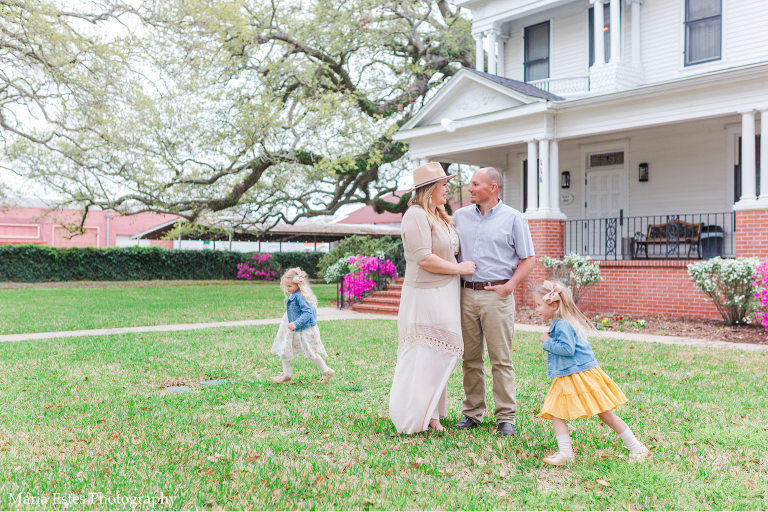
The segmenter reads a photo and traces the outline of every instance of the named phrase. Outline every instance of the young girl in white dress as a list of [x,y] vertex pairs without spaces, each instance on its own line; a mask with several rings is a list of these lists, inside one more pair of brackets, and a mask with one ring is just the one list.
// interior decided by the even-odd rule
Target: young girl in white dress
[[273,382],[279,384],[291,381],[292,377],[291,361],[298,355],[303,355],[315,364],[321,373],[320,383],[327,383],[336,372],[328,367],[321,356],[328,355],[322,343],[317,323],[317,299],[309,285],[306,273],[297,267],[286,270],[281,279],[281,287],[286,295],[286,312],[283,316],[271,352],[281,359],[283,371],[279,376],[269,378]]

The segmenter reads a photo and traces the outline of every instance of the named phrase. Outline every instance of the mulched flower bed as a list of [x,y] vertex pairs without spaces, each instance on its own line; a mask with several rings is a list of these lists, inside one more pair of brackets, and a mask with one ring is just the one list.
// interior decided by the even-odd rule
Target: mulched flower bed
[[[608,322],[600,320],[594,323],[600,323],[603,327],[603,332],[618,331],[642,333],[647,334],[677,336],[700,339],[768,345],[768,333],[762,325],[735,326],[725,325],[722,320],[709,320],[657,315],[641,316],[585,312],[587,316],[593,319],[597,316]],[[530,308],[524,307],[517,310],[515,322],[524,324],[539,325],[545,325],[538,314]],[[634,327],[638,320],[645,321],[645,326],[641,328]],[[616,319],[624,319],[623,324]]]

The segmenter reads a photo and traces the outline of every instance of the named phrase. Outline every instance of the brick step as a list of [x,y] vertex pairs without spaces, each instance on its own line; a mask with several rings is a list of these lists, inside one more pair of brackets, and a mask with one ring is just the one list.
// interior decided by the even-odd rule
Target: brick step
[[389,290],[385,291],[376,291],[365,297],[363,300],[365,300],[369,297],[382,297],[399,298],[401,295],[401,291],[397,290],[392,291]]
[[400,297],[375,297],[369,295],[360,302],[363,304],[377,304],[388,305],[399,306],[400,302]]
[[369,313],[385,314],[397,316],[399,309],[397,306],[393,306],[373,304],[367,304],[363,302],[355,304],[351,307],[352,310],[360,312]]
[[402,289],[402,284],[388,284],[387,286],[387,290],[390,291],[398,291]]

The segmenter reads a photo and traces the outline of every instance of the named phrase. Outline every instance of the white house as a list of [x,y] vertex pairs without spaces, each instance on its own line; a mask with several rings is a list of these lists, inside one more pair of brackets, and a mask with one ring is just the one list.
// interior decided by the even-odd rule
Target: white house
[[[458,0],[454,3],[472,9],[478,48],[477,70],[461,70],[395,137],[409,142],[412,159],[494,166],[505,173],[504,201],[535,219],[583,219],[727,213],[715,223],[728,224],[734,209],[768,208],[768,178],[761,180],[756,170],[768,139],[757,141],[768,120],[768,62],[768,2],[757,0],[558,0],[504,0],[490,1]],[[740,152],[742,132],[755,140]],[[568,190],[559,186],[566,170],[571,181]],[[640,181],[640,164],[647,164],[647,181]],[[724,252],[733,254],[733,240],[726,240]],[[594,40],[593,33],[602,31],[606,37]],[[539,165],[528,167],[526,161],[536,158]],[[489,50],[486,60],[482,48],[486,39]]]
[[575,252],[606,260],[692,258],[716,254],[768,256],[768,241],[746,239],[738,219],[756,219],[760,238],[768,239],[768,167],[760,170],[759,159],[768,149],[768,139],[759,137],[768,127],[768,2],[764,0],[453,0],[455,5],[471,9],[477,47],[476,69],[461,69],[395,137],[409,142],[414,166],[427,160],[497,167],[506,176],[502,199],[534,221],[557,221],[562,234],[561,253]]

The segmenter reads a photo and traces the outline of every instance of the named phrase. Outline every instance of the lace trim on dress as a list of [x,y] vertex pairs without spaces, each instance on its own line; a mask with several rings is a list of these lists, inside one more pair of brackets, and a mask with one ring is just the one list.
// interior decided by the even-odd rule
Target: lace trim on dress
[[404,333],[399,336],[398,356],[414,346],[424,346],[453,356],[462,357],[464,350],[464,346],[462,336],[452,331],[446,330],[431,324],[414,323],[407,326]]

